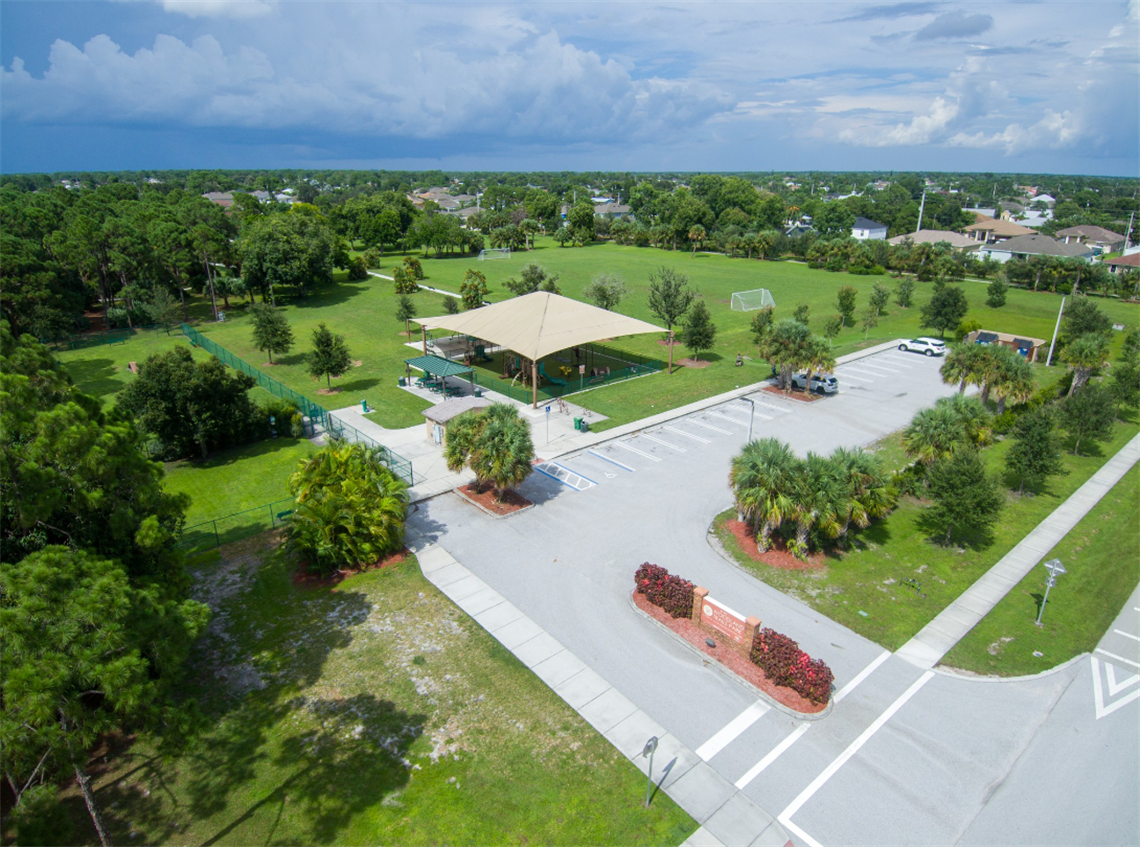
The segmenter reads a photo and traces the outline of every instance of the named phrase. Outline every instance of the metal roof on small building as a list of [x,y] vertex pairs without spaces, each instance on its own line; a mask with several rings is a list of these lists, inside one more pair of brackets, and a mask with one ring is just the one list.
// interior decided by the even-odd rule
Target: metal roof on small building
[[427,355],[404,360],[407,365],[433,375],[445,377],[466,375],[472,372],[471,367],[434,355]]
[[425,418],[435,423],[444,424],[466,412],[486,408],[493,404],[487,399],[467,396],[448,400],[427,409],[422,412]]

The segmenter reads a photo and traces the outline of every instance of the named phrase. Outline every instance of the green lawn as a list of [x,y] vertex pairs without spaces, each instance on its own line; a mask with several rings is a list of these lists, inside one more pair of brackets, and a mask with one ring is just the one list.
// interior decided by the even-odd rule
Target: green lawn
[[[678,845],[698,825],[661,792],[643,809],[645,780],[641,773],[495,640],[424,579],[412,556],[399,566],[354,576],[335,587],[298,588],[290,579],[291,565],[280,551],[257,550],[252,542],[223,559],[214,554],[197,578],[221,613],[195,660],[196,678],[191,682],[206,712],[207,728],[182,755],[164,761],[144,738],[121,752],[97,778],[97,792],[115,844],[551,844]],[[66,798],[85,844],[96,843],[79,796],[72,788]]]
[[301,460],[310,456],[318,449],[306,439],[280,438],[275,440],[267,440],[217,453],[204,462],[182,461],[167,463],[165,485],[167,490],[189,494],[192,501],[187,516],[187,526],[289,498],[287,482]]
[[[1044,490],[1034,495],[1019,496],[1011,492],[1006,509],[991,536],[971,536],[960,546],[943,547],[931,538],[940,534],[924,521],[924,504],[907,496],[886,519],[859,533],[854,549],[847,553],[828,557],[823,568],[809,571],[781,570],[751,561],[721,524],[736,515],[732,509],[717,516],[714,529],[722,545],[749,573],[893,651],[899,648],[1020,541],[1138,432],[1135,423],[1117,424],[1111,441],[1088,451],[1093,455],[1063,457],[1068,474],[1051,478]],[[999,472],[1004,468],[1004,457],[1012,442],[1003,441],[982,452],[992,470]],[[902,583],[904,579],[917,580],[917,587]]]
[[1044,559],[1059,558],[1068,570],[1051,590],[1040,628],[1035,622],[1045,590],[1046,569],[1035,567],[976,627],[945,656],[943,664],[983,674],[1020,675],[1037,673],[1095,648],[1140,580],[1140,477],[1133,471],[1126,475]]

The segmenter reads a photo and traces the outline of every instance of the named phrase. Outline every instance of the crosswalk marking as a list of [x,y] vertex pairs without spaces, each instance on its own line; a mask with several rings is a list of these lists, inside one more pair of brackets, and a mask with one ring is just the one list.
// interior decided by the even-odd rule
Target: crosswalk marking
[[702,759],[707,761],[721,751],[737,738],[771,708],[761,701],[756,701],[703,744],[695,752]]

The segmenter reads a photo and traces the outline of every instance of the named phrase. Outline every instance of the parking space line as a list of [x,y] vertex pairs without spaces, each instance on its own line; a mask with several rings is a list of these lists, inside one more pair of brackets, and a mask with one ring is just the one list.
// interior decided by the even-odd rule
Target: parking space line
[[904,363],[899,355],[884,355],[884,360],[889,361],[893,366],[908,369],[912,369],[914,366],[913,362]]
[[652,455],[639,450],[625,443],[618,441],[612,446],[621,447],[645,458],[658,462],[663,461],[658,457],[652,456]]
[[848,365],[843,366],[849,370],[854,370],[858,373],[865,373],[875,377],[885,377],[893,375],[885,372],[878,372],[874,369],[863,365]]
[[1118,634],[1136,641],[1140,641],[1140,636],[1135,635],[1123,631],[1118,629],[1114,629],[1113,631]]
[[902,372],[893,369],[893,367],[876,362],[869,362],[866,367],[882,370],[896,375]]
[[605,456],[592,450],[586,451],[591,455],[617,466],[629,472],[635,472],[635,469],[618,461]]
[[662,428],[705,444],[711,444],[712,441],[681,430],[671,426],[665,426]]
[[764,407],[768,409],[786,414],[792,413],[792,410],[778,407],[756,400],[754,400],[755,405]]
[[689,420],[688,423],[726,435],[732,435],[732,431],[727,431],[712,425],[707,424],[694,420]]
[[646,439],[670,448],[679,452],[688,452],[685,448],[680,447],[645,433],[639,433],[639,436]]
[[743,407],[729,406],[720,406],[716,408],[726,412],[738,413],[747,419],[754,414],[756,418],[761,418],[765,420],[773,420],[772,416],[767,415],[761,412],[753,412],[749,409],[744,409]]
[[771,707],[761,701],[756,701],[740,714],[715,734],[695,751],[697,755],[706,762],[726,747],[768,711]]
[[1120,661],[1138,668],[1140,668],[1140,663],[1109,652],[1098,647],[1095,651],[1116,660]]
[[744,422],[735,419],[727,416],[707,409],[704,413],[705,414],[722,419],[737,425],[744,426]]
[[546,463],[548,464],[552,464],[565,470],[569,473],[573,474],[583,479],[596,485],[598,484],[597,482],[558,462],[552,461]]
[[874,380],[853,376],[845,371],[840,371],[836,374],[846,379],[854,380],[860,382],[873,383]]

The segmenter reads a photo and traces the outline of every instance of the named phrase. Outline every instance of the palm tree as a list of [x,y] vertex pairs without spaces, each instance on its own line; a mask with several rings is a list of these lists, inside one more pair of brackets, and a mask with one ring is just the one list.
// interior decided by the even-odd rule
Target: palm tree
[[997,415],[1004,413],[1007,401],[1011,400],[1015,403],[1026,402],[1034,393],[1036,386],[1031,365],[1014,349],[1007,347],[995,348],[996,358],[990,386],[997,399]]
[[980,359],[984,354],[985,347],[974,344],[963,343],[951,346],[939,371],[945,384],[959,383],[958,391],[961,395],[968,385],[980,385],[978,374],[980,363]]
[[828,458],[809,452],[797,475],[795,516],[796,522],[795,555],[802,556],[807,552],[810,531],[815,528],[830,538],[837,538],[844,526],[850,509],[848,489],[842,481],[838,465]]
[[698,223],[689,228],[687,235],[689,240],[693,246],[692,256],[695,256],[696,249],[706,240],[706,232],[704,227]]
[[977,397],[958,395],[941,398],[936,402],[936,407],[944,407],[950,409],[962,423],[965,431],[967,441],[976,446],[984,446],[992,441],[992,416],[981,400]]
[[317,569],[328,572],[341,568],[352,568],[375,560],[402,547],[408,499],[405,483],[383,465],[373,451],[363,444],[332,444],[302,463],[288,483],[296,501],[290,527],[290,545],[308,556]]
[[835,464],[839,477],[847,489],[847,507],[839,537],[845,539],[852,523],[858,528],[866,528],[872,519],[883,517],[893,506],[887,480],[875,456],[859,448],[851,449],[839,447],[831,455],[831,460]]
[[937,404],[933,407],[921,410],[903,432],[902,445],[907,455],[923,465],[929,466],[939,459],[951,455],[969,440],[964,423],[956,411],[945,404]]
[[770,549],[772,532],[795,513],[794,491],[800,463],[788,445],[774,438],[750,441],[732,461],[728,483],[733,490],[739,519],[752,525],[760,552]]
[[497,402],[481,413],[469,412],[459,416],[449,423],[446,435],[444,454],[449,471],[458,472],[466,465],[476,475],[476,488],[494,486],[497,501],[502,502],[507,490],[520,484],[533,470],[534,449],[529,426],[512,406]]
[[1072,395],[1087,383],[1093,370],[1103,366],[1108,356],[1109,345],[1107,336],[1097,333],[1085,333],[1067,344],[1062,353],[1064,360],[1068,363],[1074,374],[1068,397]]

